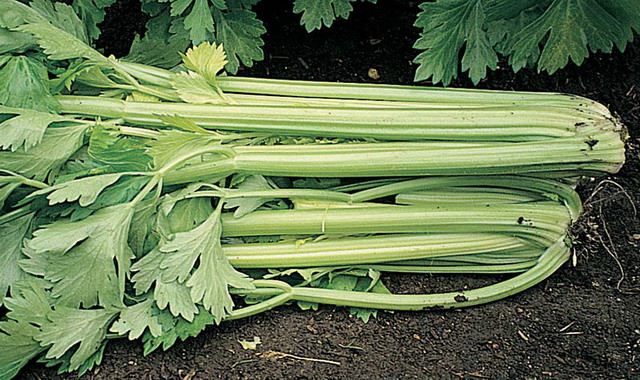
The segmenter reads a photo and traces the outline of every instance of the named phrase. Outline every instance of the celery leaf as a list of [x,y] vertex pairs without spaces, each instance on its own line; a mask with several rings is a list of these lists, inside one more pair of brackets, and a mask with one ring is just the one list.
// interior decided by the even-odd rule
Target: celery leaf
[[31,258],[27,261],[28,271],[35,275],[40,275],[53,283],[52,294],[61,305],[90,307],[96,305],[108,306],[120,304],[125,277],[128,272],[133,254],[127,243],[128,232],[133,210],[127,203],[99,210],[82,221],[59,220],[33,232],[34,237],[26,243],[25,254]]
[[347,19],[353,8],[350,0],[295,0],[294,5],[293,12],[297,14],[302,13],[301,23],[308,32],[321,28],[323,24],[327,27],[331,26],[334,21],[338,18]]
[[38,44],[49,58],[53,60],[64,60],[76,58],[84,58],[92,60],[96,62],[102,62],[111,65],[107,58],[81,40],[71,34],[64,31],[47,22],[40,22],[36,23],[30,23],[24,24],[16,28],[17,30],[28,33],[34,36]]
[[116,0],[74,0],[72,4],[73,8],[83,21],[90,39],[95,40],[100,36],[101,32],[98,26],[104,19],[105,15],[105,9],[115,3]]
[[26,56],[13,56],[4,61],[4,65],[0,62],[0,99],[0,104],[9,107],[32,109],[45,112],[56,112],[59,108],[59,104],[52,95],[49,88],[47,69],[44,64],[33,58]]
[[[273,199],[270,198],[251,197],[247,198],[232,198],[227,200],[224,207],[227,209],[231,209],[235,208],[234,217],[238,218],[250,213],[262,206],[263,204]],[[273,189],[272,185],[261,175],[250,175],[244,179],[244,181],[239,184],[237,188],[238,192],[246,191],[265,190],[269,190]]]
[[188,49],[186,53],[182,56],[184,64],[186,68],[203,76],[209,83],[214,84],[217,75],[224,67],[227,63],[226,55],[222,44],[216,45],[215,43],[203,42],[203,43]]
[[17,189],[21,186],[22,182],[20,178],[15,176],[7,175],[2,175],[0,178],[0,210],[4,207],[6,202],[11,194]]
[[[166,195],[160,210],[156,215],[156,221],[155,228],[160,235],[160,243],[152,250],[134,263],[131,269],[135,274],[132,279],[137,294],[144,294],[154,285],[153,297],[158,307],[163,310],[168,307],[172,315],[181,317],[188,321],[193,321],[198,309],[190,294],[190,290],[185,283],[181,283],[176,280],[165,281],[161,266],[166,255],[158,249],[166,244],[170,237],[177,233],[188,232],[204,222],[213,212],[209,199],[199,198],[188,199],[175,202],[172,195]],[[176,197],[185,192],[186,189],[173,193]]]
[[[214,22],[210,7],[210,0],[177,0],[173,0],[171,6],[171,16],[177,16],[183,14],[188,7],[192,5],[191,10],[188,15],[184,18],[184,23],[185,27],[190,33],[190,39],[194,44],[198,44],[209,39],[213,35],[214,29]],[[211,0],[212,5],[216,9],[227,9],[226,4],[224,0]]]
[[175,90],[182,101],[186,103],[199,104],[223,104],[225,102],[207,80],[201,75],[195,72],[190,71],[176,74],[173,78],[172,85]]
[[158,67],[169,69],[174,67],[182,61],[179,52],[184,50],[184,42],[179,39],[174,39],[167,42],[160,38],[148,33],[141,39],[137,34],[134,38],[128,55],[121,59],[125,61],[141,63]]
[[[555,0],[540,17],[511,37],[510,50],[511,55],[509,61],[516,72],[523,67],[531,60],[539,57],[537,65],[538,71],[546,71],[550,74],[565,66],[570,59],[579,66],[589,54],[589,50],[610,53],[614,45],[623,50],[630,38],[628,20],[622,20],[609,12],[600,4],[608,4],[606,0]],[[638,5],[629,4],[631,10],[638,10]],[[544,46],[541,53],[539,46],[542,42]]]
[[4,303],[4,298],[10,286],[23,277],[25,274],[19,265],[19,260],[23,258],[22,249],[23,242],[30,232],[33,218],[33,214],[29,214],[24,216],[0,225],[0,234],[3,240],[3,246],[0,250],[0,305]]
[[[13,29],[21,25],[31,23],[50,23],[56,28],[60,29],[86,43],[89,42],[85,28],[82,22],[78,17],[71,6],[60,2],[54,2],[47,0],[32,0],[29,5],[23,4],[14,0],[4,0],[0,5],[0,26],[10,29]],[[24,40],[24,37],[19,38]]]
[[146,146],[138,139],[125,137],[120,135],[118,131],[98,124],[93,130],[89,142],[88,153],[90,157],[107,166],[113,171],[147,171],[151,168],[152,158],[146,152]]
[[69,363],[69,370],[76,370],[86,361],[90,359],[102,346],[110,323],[117,313],[117,309],[95,309],[87,310],[71,308],[59,305],[47,316],[50,322],[43,324],[40,331],[35,337],[42,346],[50,346],[46,354],[46,358],[60,358],[66,353],[77,345]]
[[[187,281],[187,285],[191,290],[191,296],[194,302],[202,302],[203,306],[213,315],[218,324],[233,308],[233,302],[228,290],[229,286],[240,288],[253,288],[251,281],[243,274],[237,271],[232,267],[223,253],[220,241],[222,230],[219,207],[204,223],[189,231],[175,234],[172,239],[160,247],[160,251],[166,254],[161,266],[164,271],[162,280],[169,281],[177,280],[180,282]],[[196,260],[200,264],[195,268]]]
[[0,378],[5,379],[13,378],[26,363],[46,349],[34,338],[40,331],[40,326],[48,322],[47,315],[51,312],[50,299],[38,280],[33,277],[29,277],[12,284],[11,297],[5,298],[5,307],[9,310],[4,321],[0,322]]
[[140,337],[147,329],[152,336],[157,337],[162,333],[162,327],[157,319],[158,309],[155,308],[152,300],[149,299],[144,301],[127,307],[119,313],[119,318],[111,327],[110,331],[122,335],[128,335],[129,340],[134,340]]
[[[329,268],[330,270],[323,272],[316,270],[313,277],[309,277],[311,287],[337,290],[367,292],[386,294],[390,293],[380,279],[380,272],[372,269],[367,270],[361,269],[353,269]],[[349,310],[351,314],[357,317],[366,323],[373,316],[377,316],[377,309],[350,307]],[[312,302],[300,302],[299,300],[298,305],[302,310],[317,310],[319,305]],[[288,270],[293,272],[304,273],[304,270]],[[310,267],[307,272],[314,269]]]
[[197,336],[201,332],[208,326],[214,323],[214,319],[212,315],[200,306],[192,321],[188,321],[180,317],[174,317],[168,312],[164,311],[157,317],[162,327],[162,334],[156,337],[149,331],[145,331],[142,338],[144,345],[144,355],[147,355],[161,346],[165,351],[172,346],[179,339],[183,341],[188,338]]
[[149,144],[149,148],[147,154],[153,158],[154,168],[159,169],[176,159],[184,155],[188,155],[200,148],[204,148],[215,145],[218,141],[215,137],[194,133],[190,133],[177,130],[168,130],[162,132],[161,136]]
[[216,41],[224,46],[228,61],[225,67],[228,72],[235,74],[238,70],[240,63],[247,67],[253,66],[254,61],[260,61],[264,59],[264,53],[262,49],[264,42],[261,37],[266,31],[262,22],[256,16],[254,12],[247,10],[233,10],[226,12],[214,11],[216,23]]
[[85,26],[72,7],[61,2],[54,2],[47,0],[34,0],[30,2],[30,7],[41,15],[58,28],[62,29],[86,43],[90,41],[89,40]]
[[30,196],[46,194],[50,205],[60,204],[59,203],[79,201],[80,206],[85,207],[94,203],[98,197],[105,189],[118,181],[125,173],[112,173],[114,174],[97,175],[61,183],[51,187],[32,193]]
[[498,58],[490,43],[484,26],[485,20],[485,13],[482,0],[442,0],[434,2],[425,2],[420,5],[421,11],[414,25],[422,28],[421,37],[416,41],[414,48],[424,51],[415,58],[414,62],[419,64],[415,77],[416,82],[431,78],[434,83],[441,82],[446,85],[453,79],[457,77],[459,51],[464,47],[464,54],[462,60],[462,71],[468,71],[472,81],[476,84],[485,76],[487,68],[496,69]]
[[[294,0],[293,12],[297,14],[302,13],[300,24],[304,26],[308,33],[316,29],[321,29],[321,26],[330,27],[336,19],[340,18],[347,19],[353,8],[351,3],[357,0]],[[376,0],[365,0],[371,3],[376,3]]]
[[12,171],[28,177],[42,181],[53,178],[62,166],[83,144],[84,140],[84,136],[88,126],[84,125],[73,125],[63,127],[47,128],[40,143],[27,151],[19,150],[14,152],[6,151],[0,151],[0,165],[3,169]]
[[180,283],[176,280],[170,281],[163,281],[162,276],[163,271],[160,267],[163,261],[165,254],[156,248],[134,263],[131,271],[136,272],[132,279],[137,294],[142,294],[146,292],[154,285],[153,298],[159,309],[163,310],[168,307],[172,315],[181,317],[188,321],[192,321],[198,312],[198,308],[192,299],[190,294],[190,290],[184,283]]
[[0,106],[0,116],[5,115],[11,116],[11,118],[0,122],[0,149],[15,151],[21,148],[27,151],[40,143],[46,130],[52,123],[65,121],[67,119],[57,115],[28,109],[19,109]]
[[5,379],[10,379],[15,377],[21,369],[32,359],[44,350],[34,338],[34,337],[40,330],[31,324],[24,322],[19,322],[12,320],[8,320],[0,322],[0,378]]

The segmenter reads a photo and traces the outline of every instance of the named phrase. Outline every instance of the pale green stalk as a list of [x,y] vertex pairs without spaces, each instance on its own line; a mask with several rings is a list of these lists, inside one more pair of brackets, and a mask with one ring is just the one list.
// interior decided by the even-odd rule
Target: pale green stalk
[[617,172],[624,161],[624,145],[619,138],[605,134],[594,136],[600,139],[598,145],[592,148],[584,137],[512,144],[494,143],[474,143],[468,147],[452,147],[444,143],[433,142],[425,143],[403,143],[404,149],[398,150],[395,144],[388,146],[383,143],[353,144],[273,146],[249,146],[232,148],[234,155],[227,159],[202,160],[169,173],[166,178],[167,183],[174,184],[206,180],[211,177],[238,173],[274,176],[311,177],[399,177],[414,176],[528,174],[543,173],[550,177],[556,171],[560,177],[572,172],[574,176],[603,172]]
[[144,103],[97,97],[57,96],[63,113],[105,118],[117,118],[134,125],[161,126],[165,124],[158,115],[176,115],[188,119],[205,128],[239,131],[265,132],[298,136],[368,138],[392,140],[526,141],[574,136],[582,127],[577,126],[603,122],[603,118],[586,114],[577,110],[531,105],[518,105],[485,108],[481,107],[469,109],[464,111],[448,109],[357,109],[311,108],[268,106],[206,105],[179,103]]
[[246,236],[280,235],[284,233],[291,235],[311,235],[320,234],[331,235],[389,233],[477,233],[498,232],[524,237],[544,246],[555,240],[565,232],[571,220],[570,215],[565,207],[555,202],[539,202],[534,205],[525,204],[513,205],[499,205],[495,208],[481,205],[476,207],[462,207],[445,209],[434,207],[396,206],[357,208],[347,208],[255,211],[240,218],[235,218],[230,214],[222,214],[223,237]]
[[241,244],[224,244],[223,249],[226,256],[236,268],[295,268],[302,267],[359,265],[431,258],[436,259],[454,256],[466,256],[491,253],[503,255],[508,258],[510,252],[521,250],[538,251],[538,249],[522,238],[492,233],[480,234],[451,233],[447,234],[413,235],[388,235],[354,238],[332,239],[316,242],[296,243],[298,242]]
[[[573,95],[554,93],[510,91],[500,92],[476,89],[458,89],[433,87],[371,84],[343,83],[256,78],[236,76],[219,76],[216,82],[227,95],[232,97],[238,94],[266,95],[277,96],[274,102],[279,103],[282,97],[305,98],[299,100],[310,104],[317,101],[324,105],[326,100],[342,100],[341,104],[352,106],[347,100],[365,100],[367,105],[377,102],[382,102],[386,104],[413,103],[430,106],[434,105],[455,107],[520,104],[525,103],[566,107],[581,107],[599,112],[604,116],[610,116],[609,111],[602,105],[589,99]],[[173,72],[166,70],[136,63],[121,62],[121,66],[141,81],[169,89],[173,87],[172,82]]]
[[413,295],[383,294],[378,293],[334,290],[291,286],[281,281],[273,280],[254,280],[255,290],[234,289],[235,293],[243,295],[253,295],[263,297],[273,297],[266,301],[248,307],[234,310],[227,319],[237,319],[260,313],[291,301],[301,301],[342,306],[394,310],[405,310],[442,309],[466,307],[490,302],[504,298],[534,286],[548,277],[567,261],[570,256],[569,248],[561,237],[542,254],[535,265],[525,272],[510,279],[491,285],[475,289],[435,294],[417,294]]

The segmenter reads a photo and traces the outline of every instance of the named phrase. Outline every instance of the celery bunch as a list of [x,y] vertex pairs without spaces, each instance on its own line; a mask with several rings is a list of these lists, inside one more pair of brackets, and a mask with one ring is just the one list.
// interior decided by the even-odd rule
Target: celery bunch
[[[290,302],[312,310],[323,304],[343,306],[365,321],[379,310],[415,310],[472,306],[503,298],[539,283],[566,262],[570,254],[569,228],[581,213],[581,201],[571,186],[583,176],[616,172],[624,162],[624,128],[598,103],[572,95],[325,83],[229,77],[220,74],[227,60],[222,47],[205,43],[187,51],[181,66],[166,70],[103,56],[71,33],[58,28],[35,9],[11,0],[0,5],[12,18],[0,16],[0,25],[22,41],[0,65],[8,81],[2,91],[12,91],[13,97],[0,97],[0,228],[4,243],[0,255],[0,299],[6,311],[0,322],[0,378],[12,378],[33,357],[66,371],[85,372],[100,362],[106,341],[117,338],[142,339],[146,353],[198,334],[208,325],[253,315]],[[387,272],[513,274],[511,278],[486,287],[437,294],[393,295],[384,284]],[[38,77],[16,78],[7,74],[37,60],[46,71]]]

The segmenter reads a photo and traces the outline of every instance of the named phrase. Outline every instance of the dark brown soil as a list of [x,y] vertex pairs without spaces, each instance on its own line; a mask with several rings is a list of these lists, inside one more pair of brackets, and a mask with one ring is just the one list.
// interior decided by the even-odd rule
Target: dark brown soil
[[[141,344],[122,341],[109,344],[101,367],[85,377],[92,379],[325,379],[387,378],[588,379],[640,379],[640,224],[627,197],[631,197],[640,209],[638,143],[640,131],[640,42],[630,45],[625,53],[590,57],[580,69],[572,66],[550,77],[526,70],[514,75],[508,67],[491,74],[480,86],[487,88],[560,91],[584,95],[606,104],[627,124],[631,136],[627,164],[612,180],[590,202],[588,214],[576,229],[577,268],[567,264],[545,282],[521,294],[493,304],[457,311],[382,314],[367,324],[351,317],[344,309],[325,307],[318,312],[304,312],[289,306],[259,316],[210,328],[197,338],[176,345],[170,350],[143,357]],[[307,35],[292,12],[290,2],[264,1],[257,10],[267,27],[266,60],[241,74],[248,75],[316,80],[369,82],[368,68],[378,69],[381,83],[412,83],[414,51],[411,46],[418,33],[412,26],[417,9],[416,2],[380,0],[379,5],[357,4],[350,20],[338,22],[333,28]],[[137,1],[126,6],[121,4],[106,20],[102,43],[108,52],[122,55],[134,31],[143,31],[143,20],[137,12]],[[446,277],[396,276],[390,279],[394,291],[417,292],[453,282]],[[339,362],[339,365],[284,358],[271,359],[255,355],[269,350]],[[29,379],[58,378],[53,371],[34,365],[23,372],[22,377]],[[262,343],[255,352],[243,350],[237,340],[261,337]],[[581,189],[585,200],[601,180],[596,180]],[[470,86],[468,80],[458,80],[454,86]],[[625,277],[617,289],[622,267]],[[612,256],[618,255],[620,268]],[[472,286],[477,279],[465,280]]]

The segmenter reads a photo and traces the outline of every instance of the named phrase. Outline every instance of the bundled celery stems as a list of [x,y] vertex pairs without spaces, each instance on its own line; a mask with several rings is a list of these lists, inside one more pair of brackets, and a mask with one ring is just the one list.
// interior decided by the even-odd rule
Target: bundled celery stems
[[[574,95],[260,79],[219,75],[226,61],[222,47],[205,43],[186,52],[183,64],[171,70],[105,56],[35,14],[29,7],[8,2],[21,17],[8,29],[33,41],[31,47],[59,69],[50,84],[49,109],[6,103],[0,109],[0,231],[2,238],[0,297],[7,311],[0,325],[0,378],[11,378],[33,357],[67,371],[85,372],[99,362],[107,339],[120,337],[143,338],[145,353],[197,334],[207,325],[254,315],[291,302],[307,309],[323,304],[343,306],[365,321],[379,310],[414,310],[467,307],[500,299],[538,284],[565,263],[570,255],[569,229],[581,214],[581,202],[573,187],[580,178],[616,172],[624,162],[624,129],[602,104]],[[385,285],[385,272],[435,274],[511,274],[491,285],[467,291],[460,287],[433,294],[393,294]]]

